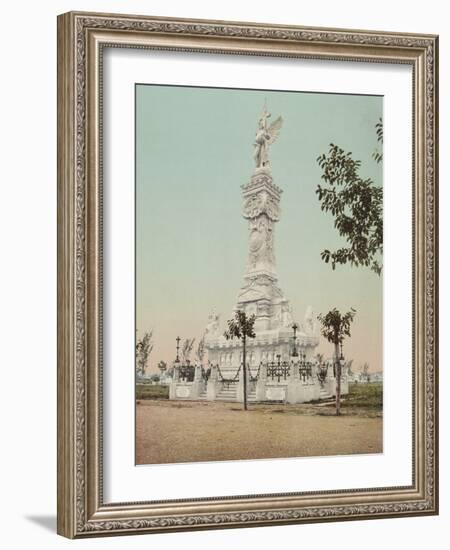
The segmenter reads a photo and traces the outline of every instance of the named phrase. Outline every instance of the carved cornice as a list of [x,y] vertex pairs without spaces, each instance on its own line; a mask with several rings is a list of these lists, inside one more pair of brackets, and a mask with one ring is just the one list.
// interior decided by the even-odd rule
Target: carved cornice
[[178,34],[200,36],[217,36],[302,42],[317,42],[350,45],[367,45],[423,49],[433,45],[432,37],[408,35],[398,35],[393,33],[371,32],[362,31],[358,32],[334,29],[330,30],[317,28],[307,29],[271,25],[234,23],[204,22],[184,20],[180,21],[161,18],[139,18],[116,16],[106,17],[100,14],[96,16],[90,16],[81,14],[77,17],[77,21],[84,29],[91,28],[171,34]]
[[377,515],[394,516],[403,513],[415,513],[428,510],[427,502],[422,501],[397,504],[359,505],[324,507],[311,507],[302,509],[252,512],[186,515],[173,517],[158,517],[150,519],[141,519],[117,521],[91,521],[86,526],[86,531],[103,531],[144,530],[155,530],[168,528],[202,526],[252,525],[285,523],[296,522],[300,520],[335,519],[351,518],[356,519],[372,517]]
[[271,174],[265,171],[259,172],[253,174],[249,182],[241,186],[243,192],[243,196],[246,197],[250,195],[263,189],[267,191],[270,195],[279,200],[282,193],[282,189],[274,183],[273,178]]

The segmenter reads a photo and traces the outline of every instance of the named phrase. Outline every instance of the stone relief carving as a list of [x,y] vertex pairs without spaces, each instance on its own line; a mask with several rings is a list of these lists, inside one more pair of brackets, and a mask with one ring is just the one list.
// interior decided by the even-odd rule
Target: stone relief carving
[[256,194],[250,195],[246,200],[244,204],[243,214],[246,219],[252,219],[257,217],[262,214],[266,214],[272,221],[278,221],[280,213],[279,205],[278,201],[265,190],[264,190]]
[[257,305],[257,311],[258,315],[270,316],[270,303],[267,301],[259,301]]
[[314,312],[312,306],[308,306],[305,312],[303,327],[304,328],[304,332],[309,335],[315,335],[317,332],[318,325],[315,319]]
[[271,220],[264,215],[263,215],[258,218],[251,221],[249,227],[250,231],[249,244],[249,269],[264,269],[273,270],[275,262],[273,247],[273,228]]

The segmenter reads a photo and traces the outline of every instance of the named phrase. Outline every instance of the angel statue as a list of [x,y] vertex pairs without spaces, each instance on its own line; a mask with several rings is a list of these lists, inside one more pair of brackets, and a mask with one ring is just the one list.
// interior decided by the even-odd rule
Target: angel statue
[[255,138],[255,148],[254,157],[257,169],[269,166],[268,151],[268,147],[275,141],[279,134],[283,121],[282,117],[280,116],[268,127],[268,119],[271,115],[267,110],[265,105],[262,114],[258,124],[258,129]]
[[303,327],[307,335],[312,335],[316,334],[317,330],[317,324],[314,319],[314,313],[312,307],[313,306],[308,306],[305,313],[304,319],[304,323]]

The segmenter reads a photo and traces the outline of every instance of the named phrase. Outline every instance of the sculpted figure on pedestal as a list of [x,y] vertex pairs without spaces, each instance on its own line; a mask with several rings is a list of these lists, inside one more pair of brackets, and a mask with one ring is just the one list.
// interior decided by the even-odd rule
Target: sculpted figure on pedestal
[[269,127],[268,124],[268,119],[271,115],[264,106],[263,112],[258,124],[258,129],[255,138],[255,144],[254,157],[256,168],[264,168],[269,166],[268,151],[269,147],[276,139],[282,126],[283,120],[281,116],[276,119]]
[[304,329],[306,334],[311,335],[315,335],[317,331],[317,324],[314,318],[314,314],[313,310],[311,306],[308,306],[305,313],[304,320]]
[[212,336],[217,335],[219,331],[220,315],[218,314],[213,310],[209,316],[208,317],[208,323],[205,330],[205,335]]
[[291,327],[293,323],[293,319],[290,304],[286,303],[282,305],[282,326],[285,327]]

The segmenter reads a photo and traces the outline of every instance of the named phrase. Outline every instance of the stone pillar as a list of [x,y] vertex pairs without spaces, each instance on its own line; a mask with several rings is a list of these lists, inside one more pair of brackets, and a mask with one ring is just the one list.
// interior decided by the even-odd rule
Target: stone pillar
[[176,399],[176,388],[179,381],[179,371],[178,366],[174,365],[173,370],[173,375],[172,380],[169,387],[169,399],[174,400],[172,399]]
[[[254,328],[256,332],[270,329],[273,316],[272,303],[272,289],[276,288],[277,278],[274,244],[274,236],[275,226],[280,216],[280,202],[282,191],[274,182],[268,162],[266,165],[258,166],[247,184],[242,186],[243,204],[243,217],[248,221],[248,256],[244,284],[239,293],[236,307],[256,316]],[[248,292],[254,295],[255,299],[248,299]]]
[[202,379],[201,366],[199,365],[195,365],[194,377],[194,381],[192,382],[190,394],[190,399],[194,399],[194,400],[199,398],[202,388]]
[[179,382],[179,370],[178,366],[174,366],[173,369],[173,381]]
[[299,379],[299,362],[295,360],[291,360],[291,366],[289,382],[298,381]]
[[195,371],[194,378],[194,382],[196,382],[200,380],[202,380],[202,369],[201,365],[195,365]]
[[266,391],[265,391],[267,380],[267,362],[261,364],[260,369],[259,377],[256,386],[256,401],[264,401],[266,398]]
[[[243,398],[243,389],[244,385],[243,380],[243,369],[245,368],[243,362],[239,372],[239,376],[237,385],[236,396],[236,401],[242,403],[243,403],[244,399]],[[249,352],[247,348],[246,356],[247,364],[249,361]],[[248,376],[247,378],[247,383],[248,381]],[[248,392],[248,388],[247,386],[247,390]]]
[[217,366],[213,365],[211,365],[211,369],[210,376],[207,383],[207,400],[211,401],[215,401],[217,393],[218,389],[217,384],[218,386],[218,371]]
[[302,402],[302,398],[301,394],[302,386],[301,380],[299,374],[299,361],[291,361],[290,366],[290,375],[288,379],[288,384],[286,392],[286,402],[292,404]]
[[337,395],[336,394],[336,379],[334,371],[334,368],[333,364],[330,364],[328,369],[327,378],[325,384],[326,389],[327,389],[329,394],[333,396]]
[[349,391],[349,383],[348,370],[346,366],[343,366],[341,372],[341,395],[347,395]]

